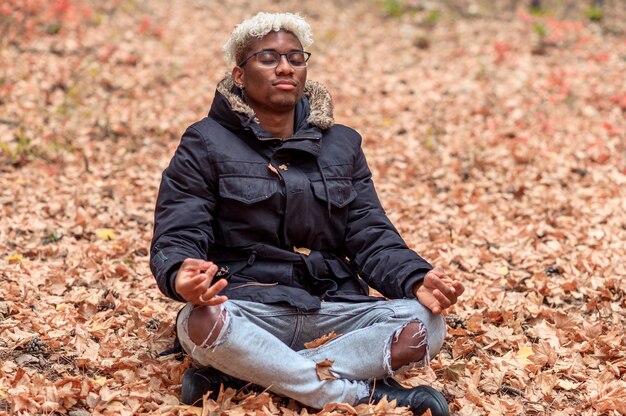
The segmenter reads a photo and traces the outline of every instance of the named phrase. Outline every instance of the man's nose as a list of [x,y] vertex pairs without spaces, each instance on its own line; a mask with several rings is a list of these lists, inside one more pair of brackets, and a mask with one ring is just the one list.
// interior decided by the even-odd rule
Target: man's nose
[[276,72],[279,73],[292,73],[295,71],[291,64],[290,64],[286,55],[281,55],[280,60],[276,68]]

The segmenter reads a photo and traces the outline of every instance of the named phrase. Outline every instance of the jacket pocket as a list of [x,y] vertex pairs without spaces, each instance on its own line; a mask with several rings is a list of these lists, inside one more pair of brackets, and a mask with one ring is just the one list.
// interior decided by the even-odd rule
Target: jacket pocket
[[[328,178],[326,181],[328,188],[328,196],[330,197],[330,201],[332,205],[339,208],[343,208],[356,198],[357,194],[352,187],[351,177],[336,177],[334,178]],[[327,201],[328,199],[323,181],[319,180],[310,182],[315,196],[323,201]]]
[[268,199],[278,191],[279,187],[278,180],[271,178],[265,178],[233,175],[221,176],[219,180],[219,193],[222,198],[235,200],[248,205],[253,204]]
[[238,270],[228,280],[233,283],[255,283],[263,285],[270,284],[289,285],[293,285],[293,264],[286,262],[282,262],[259,260],[255,261],[254,264],[242,267],[241,262],[222,262],[215,260],[221,266],[226,266],[231,270]]

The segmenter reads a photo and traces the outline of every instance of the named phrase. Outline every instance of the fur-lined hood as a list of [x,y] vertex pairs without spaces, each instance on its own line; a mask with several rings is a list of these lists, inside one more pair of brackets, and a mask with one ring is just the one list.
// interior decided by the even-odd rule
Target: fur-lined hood
[[[304,90],[304,94],[308,99],[310,107],[310,112],[307,118],[307,122],[311,125],[323,130],[330,128],[334,123],[332,99],[327,89],[320,83],[313,81],[306,81]],[[227,75],[217,86],[217,91],[223,95],[229,103],[232,110],[255,120],[258,124],[254,111],[249,105],[244,102],[240,96],[232,92],[234,85],[231,75]]]

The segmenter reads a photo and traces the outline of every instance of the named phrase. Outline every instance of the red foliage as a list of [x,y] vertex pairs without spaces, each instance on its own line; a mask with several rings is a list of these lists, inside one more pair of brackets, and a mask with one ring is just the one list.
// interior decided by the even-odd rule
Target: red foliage
[[64,15],[68,14],[68,13],[74,6],[70,0],[56,0],[51,4],[50,8],[54,16],[62,19]]
[[626,94],[614,94],[616,95],[612,95],[610,99],[612,103],[616,104],[617,106],[621,108],[622,111],[626,110]]
[[[409,245],[435,264],[443,265],[466,284],[466,292],[446,317],[450,327],[446,346],[427,368],[408,371],[401,381],[408,385],[429,384],[446,392],[454,414],[549,414],[574,415],[625,414],[626,240],[626,91],[624,87],[626,44],[620,36],[597,30],[595,24],[583,27],[520,13],[517,21],[474,19],[443,20],[429,30],[431,48],[426,52],[414,43],[425,13],[406,15],[406,25],[372,12],[374,2],[317,1],[303,3],[317,37],[309,78],[327,85],[334,99],[336,122],[358,128],[383,205]],[[310,411],[266,393],[246,399],[230,389],[195,411],[179,404],[181,374],[190,363],[156,355],[171,345],[177,305],[161,296],[150,273],[148,255],[156,186],[185,126],[206,114],[217,82],[227,68],[219,57],[222,41],[207,41],[207,33],[224,39],[241,16],[277,6],[272,0],[221,2],[179,2],[174,10],[171,2],[129,2],[118,8],[121,0],[0,0],[0,236],[0,410],[12,414],[194,414],[307,416]],[[401,411],[385,406],[354,409],[357,415],[391,415]],[[348,405],[333,405],[317,415],[355,414]],[[563,36],[534,54],[533,47],[555,31]],[[163,30],[172,31],[167,42],[158,42]],[[83,24],[95,15],[104,24]]]
[[149,17],[144,16],[140,21],[138,29],[138,33],[145,35],[152,36],[158,39],[161,39],[163,35],[163,31],[161,27],[157,26]]
[[40,36],[59,35],[76,30],[86,21],[92,19],[93,15],[92,9],[84,4],[84,0],[55,0],[51,2],[39,0],[5,0],[0,7],[0,25],[5,25],[4,39],[0,39],[0,44],[5,43],[26,44]]
[[140,34],[144,34],[148,33],[152,26],[152,23],[150,18],[144,16],[140,21],[139,27],[138,30]]
[[511,49],[510,45],[507,44],[503,42],[500,42],[496,41],[493,45],[494,51],[496,56],[495,61],[496,63],[500,63],[504,61],[505,61],[507,54],[510,50]]

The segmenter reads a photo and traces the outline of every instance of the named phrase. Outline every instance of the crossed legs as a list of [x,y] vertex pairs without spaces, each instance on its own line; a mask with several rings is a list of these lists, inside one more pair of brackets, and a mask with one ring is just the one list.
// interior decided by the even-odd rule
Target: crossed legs
[[[261,304],[232,300],[219,307],[195,307],[187,305],[178,320],[179,336],[184,348],[199,365],[214,367],[228,374],[268,388],[272,391],[291,397],[309,406],[320,408],[327,402],[344,402],[356,404],[369,394],[368,380],[389,376],[404,366],[425,363],[439,351],[445,335],[445,326],[441,317],[433,315],[414,300],[401,300],[364,303],[323,303],[320,311],[307,312],[286,306]],[[302,344],[333,330],[342,335],[317,348],[304,349]],[[320,380],[316,371],[316,364],[327,359],[333,361],[331,371],[337,376],[337,380]]]

